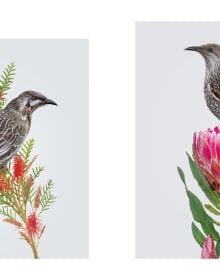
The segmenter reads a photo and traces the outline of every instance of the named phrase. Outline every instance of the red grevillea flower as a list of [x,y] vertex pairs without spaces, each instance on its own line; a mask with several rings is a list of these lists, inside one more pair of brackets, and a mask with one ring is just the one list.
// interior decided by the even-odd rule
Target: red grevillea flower
[[25,165],[23,160],[20,156],[16,155],[18,156],[15,156],[14,160],[13,169],[13,178],[18,181],[22,179],[24,175]]
[[213,129],[209,129],[206,131],[201,131],[198,133],[194,133],[193,146],[193,155],[195,160],[201,171],[205,176],[212,187],[219,193],[220,193],[220,127],[216,127]]
[[217,257],[215,244],[213,240],[210,235],[205,239],[205,241],[203,245],[201,256],[201,258],[206,259],[216,259]]
[[41,232],[42,228],[42,225],[39,218],[37,217],[35,212],[31,213],[27,218],[27,229],[30,235],[31,234],[33,236],[39,236]]

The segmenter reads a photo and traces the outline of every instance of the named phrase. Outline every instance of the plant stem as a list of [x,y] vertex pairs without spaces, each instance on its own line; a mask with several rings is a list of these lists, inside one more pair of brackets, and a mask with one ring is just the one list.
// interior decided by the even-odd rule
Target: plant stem
[[29,234],[32,245],[31,246],[34,256],[35,259],[39,259],[39,257],[37,247],[31,235]]

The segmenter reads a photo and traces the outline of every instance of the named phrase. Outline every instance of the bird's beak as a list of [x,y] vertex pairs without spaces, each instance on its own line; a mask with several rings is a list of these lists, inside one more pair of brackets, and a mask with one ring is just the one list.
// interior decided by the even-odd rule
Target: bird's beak
[[193,46],[185,48],[185,50],[192,51],[201,52],[201,47],[197,46]]
[[46,99],[45,104],[49,104],[58,106],[58,104],[54,101],[50,99]]

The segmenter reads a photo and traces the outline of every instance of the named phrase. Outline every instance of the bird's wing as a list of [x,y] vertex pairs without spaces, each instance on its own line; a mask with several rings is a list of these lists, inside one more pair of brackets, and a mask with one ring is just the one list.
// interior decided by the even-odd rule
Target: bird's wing
[[210,87],[209,91],[210,89],[212,93],[216,99],[220,100],[220,92],[219,81],[215,82],[210,83],[209,87]]
[[25,128],[21,125],[17,123],[19,122],[8,120],[10,119],[4,119],[2,122],[0,118],[0,167],[8,162],[15,154],[21,145],[26,135],[26,133]]

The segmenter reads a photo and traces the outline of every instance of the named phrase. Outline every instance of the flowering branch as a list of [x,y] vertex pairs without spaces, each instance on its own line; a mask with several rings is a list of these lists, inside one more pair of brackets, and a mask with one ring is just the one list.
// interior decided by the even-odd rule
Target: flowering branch
[[[45,186],[41,187],[37,182],[39,176],[44,169],[42,166],[32,167],[37,157],[31,158],[31,153],[34,146],[34,139],[30,139],[23,144],[23,145],[18,153],[14,158],[12,162],[9,162],[6,168],[0,170],[0,214],[4,217],[3,221],[16,227],[21,239],[25,241],[31,248],[33,252],[34,258],[39,258],[38,248],[39,246],[39,242],[45,230],[45,225],[42,224],[41,216],[44,211],[48,210],[55,201],[55,197],[52,193],[53,183],[50,179]],[[15,66],[13,62],[6,67],[1,76],[0,83],[0,109],[2,109],[6,101],[5,96],[10,88],[15,74]]]
[[51,192],[53,185],[51,179],[43,188],[40,186],[36,186],[35,181],[43,170],[42,167],[31,168],[34,161],[29,157],[34,144],[34,140],[30,138],[23,146],[20,154],[15,157],[13,161],[13,165],[8,165],[6,170],[0,173],[0,213],[5,217],[4,221],[15,226],[19,231],[20,237],[28,243],[32,249],[35,258],[39,258],[38,249],[39,242],[45,229],[45,225],[42,225],[41,214],[51,206],[55,199]]

